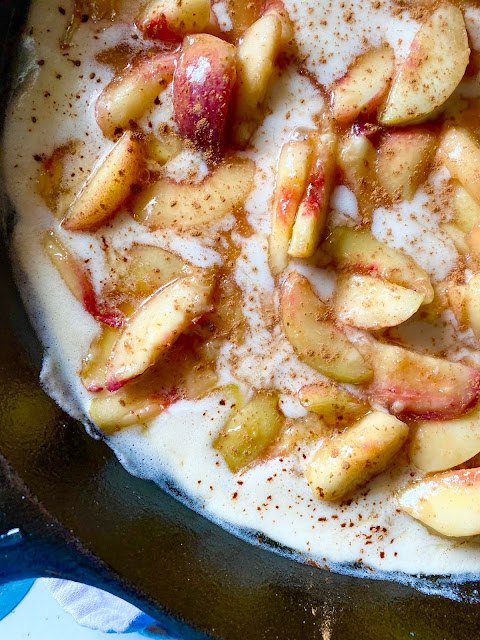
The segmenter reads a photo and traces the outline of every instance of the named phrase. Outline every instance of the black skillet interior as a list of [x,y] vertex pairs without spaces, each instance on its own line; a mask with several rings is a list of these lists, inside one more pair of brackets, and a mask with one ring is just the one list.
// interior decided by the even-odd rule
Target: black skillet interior
[[[230,639],[372,639],[471,640],[480,630],[480,608],[476,605],[425,595],[407,586],[382,580],[361,579],[335,574],[297,562],[239,540],[193,512],[152,484],[127,475],[105,444],[92,440],[43,393],[37,381],[41,350],[24,312],[8,266],[6,240],[0,255],[0,582],[33,575],[61,576],[100,586],[133,602],[159,619],[167,629],[185,638],[216,637]],[[0,68],[4,110],[11,59],[29,3],[22,0],[0,0],[0,34],[3,52]],[[476,596],[476,584],[467,584],[459,589],[466,596]],[[11,222],[11,214],[5,201],[2,214]]]

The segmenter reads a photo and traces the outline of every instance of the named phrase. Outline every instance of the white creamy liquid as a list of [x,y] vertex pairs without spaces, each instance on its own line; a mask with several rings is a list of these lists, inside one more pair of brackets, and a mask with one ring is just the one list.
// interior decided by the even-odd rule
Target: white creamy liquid
[[[480,573],[480,549],[477,541],[450,540],[437,536],[399,510],[393,493],[412,478],[405,459],[374,480],[347,505],[340,507],[315,500],[302,474],[303,457],[277,458],[233,476],[211,443],[228,416],[217,394],[200,401],[179,401],[147,426],[126,429],[107,440],[124,466],[134,474],[163,484],[167,477],[187,495],[191,506],[237,532],[259,532],[323,565],[361,562],[367,568],[412,574]],[[73,297],[40,247],[42,231],[59,225],[36,192],[39,165],[34,154],[50,154],[54,148],[75,137],[85,141],[83,153],[92,162],[106,153],[112,144],[103,137],[94,119],[94,102],[112,73],[94,60],[97,52],[133,36],[130,28],[118,25],[102,31],[88,23],[81,26],[66,57],[57,46],[71,8],[65,3],[67,16],[60,15],[57,2],[37,0],[32,5],[30,20],[32,29],[25,41],[33,54],[34,70],[10,106],[4,144],[4,165],[7,185],[18,214],[13,240],[15,264],[23,298],[47,351],[41,379],[50,393],[73,415],[85,418],[90,399],[76,373],[99,326]],[[322,97],[305,78],[289,67],[274,82],[268,102],[268,115],[256,134],[249,155],[257,164],[256,186],[246,205],[249,222],[257,232],[248,239],[232,234],[242,247],[234,275],[245,296],[244,309],[249,327],[243,346],[224,345],[219,363],[220,383],[240,382],[245,390],[263,387],[280,389],[282,411],[292,418],[306,413],[292,395],[304,384],[322,377],[297,359],[278,325],[272,330],[262,312],[263,304],[275,301],[274,283],[267,264],[267,246],[271,214],[269,206],[279,148],[298,126],[311,127],[324,106]],[[387,40],[401,60],[419,26],[403,13],[392,18],[389,1],[353,0],[347,2],[286,0],[286,5],[297,24],[297,39],[308,69],[324,85],[341,76],[352,59],[367,46]],[[100,247],[102,235],[115,247],[129,246],[133,239],[172,250],[196,265],[207,266],[222,259],[214,247],[215,230],[234,228],[235,220],[231,215],[203,230],[199,238],[170,229],[150,233],[124,213],[94,234],[59,232],[66,245],[89,262],[95,285],[100,285],[105,268]],[[435,280],[441,280],[455,264],[457,255],[450,241],[439,231],[438,220],[428,208],[428,195],[421,190],[413,201],[374,213],[373,231],[377,237],[412,254]],[[344,224],[354,224],[358,213],[354,195],[344,187],[337,187],[332,202],[335,219]],[[330,273],[295,263],[290,266],[307,274],[320,297],[328,298],[335,282]],[[161,95],[161,105],[144,119],[157,123],[171,120],[169,89]],[[175,159],[167,171],[180,177],[191,157]],[[477,12],[470,10],[469,24],[479,23]]]

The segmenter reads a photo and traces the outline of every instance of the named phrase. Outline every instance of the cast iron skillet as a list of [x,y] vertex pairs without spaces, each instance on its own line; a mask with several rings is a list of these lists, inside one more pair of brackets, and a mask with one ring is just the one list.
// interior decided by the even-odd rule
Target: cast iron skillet
[[[64,577],[99,586],[134,603],[158,619],[167,630],[184,638],[267,639],[372,639],[471,640],[480,630],[480,606],[427,595],[395,582],[347,577],[293,561],[269,550],[243,542],[193,512],[154,485],[128,475],[103,443],[92,440],[43,393],[37,381],[42,352],[23,310],[9,269],[6,238],[0,254],[0,581],[39,576]],[[0,64],[1,109],[4,113],[11,61],[28,7],[28,0],[0,0],[0,36],[3,49]],[[458,589],[466,599],[475,599],[478,585],[467,583]],[[4,197],[2,209],[7,233],[14,217]]]

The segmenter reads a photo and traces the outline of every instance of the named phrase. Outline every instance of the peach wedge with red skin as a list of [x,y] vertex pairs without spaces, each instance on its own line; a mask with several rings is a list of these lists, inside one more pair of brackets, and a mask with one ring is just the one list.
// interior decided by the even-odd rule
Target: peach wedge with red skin
[[179,41],[186,35],[208,31],[211,23],[211,0],[154,0],[147,3],[136,22],[137,26],[147,38],[165,41]]
[[97,100],[95,108],[95,114],[97,122],[105,136],[113,137],[117,130],[130,128],[148,109],[152,107],[156,98],[172,79],[179,55],[175,53],[153,52],[139,58],[112,79],[103,90]]
[[349,341],[343,332],[329,317],[331,315],[329,310],[313,291],[309,282],[305,277],[292,271],[283,283],[280,292],[280,310],[285,334],[300,359],[317,371],[339,382],[361,383],[367,381],[372,376],[372,370],[360,353]]
[[434,531],[448,537],[460,537],[471,536],[480,534],[480,468],[450,471],[431,476],[407,486],[399,494],[399,505],[401,509]]
[[115,391],[144,372],[155,363],[158,357],[170,347],[193,320],[209,310],[209,304],[215,280],[209,272],[177,279],[148,298],[127,321],[112,349],[107,368],[107,388],[111,391]]
[[370,115],[376,111],[386,94],[393,76],[395,59],[392,49],[387,44],[383,46],[369,50],[357,58],[346,74],[335,83],[332,89],[332,113],[335,120],[340,124],[344,125],[355,121],[360,114]]
[[337,137],[334,133],[314,134],[315,156],[305,193],[300,202],[294,224],[288,252],[291,257],[300,258],[307,258],[312,257],[316,250],[321,236],[324,230],[333,185],[334,173],[336,162]]
[[411,200],[419,186],[425,179],[434,154],[436,143],[436,136],[434,132],[424,127],[412,127],[388,132],[381,137],[378,149],[376,166],[378,182],[387,194],[394,200]]
[[214,36],[205,33],[185,38],[182,53],[174,75],[173,96],[174,118],[181,136],[189,140],[204,153],[207,161],[214,162],[219,160],[224,150],[226,130],[233,90],[235,85],[237,72],[236,51],[234,46]]
[[353,271],[364,274],[376,276],[424,295],[424,303],[427,304],[433,301],[434,293],[428,274],[409,256],[377,240],[370,232],[357,230],[347,227],[336,227],[327,240],[324,247],[327,253],[332,257],[333,261],[340,270]]
[[166,228],[172,227],[182,229],[199,227],[219,219],[230,213],[234,213],[242,207],[252,188],[255,170],[255,165],[250,159],[234,158],[223,160],[201,183],[189,182],[178,183],[168,178],[161,178],[143,190],[133,204],[133,214],[134,218],[151,229]]
[[339,320],[348,325],[369,330],[375,330],[398,325],[410,318],[419,308],[423,302],[424,295],[410,289],[368,275],[352,274],[345,274],[338,277],[334,301],[334,309]]
[[261,121],[263,117],[263,106],[274,70],[275,61],[281,49],[282,43],[283,24],[281,18],[275,13],[267,13],[254,23],[244,34],[237,48],[238,72],[238,84],[236,92],[233,119],[233,140],[239,147],[245,147]]
[[430,473],[447,470],[464,463],[480,452],[480,409],[478,405],[474,410],[454,420],[440,421],[428,421],[417,423],[413,428],[409,449],[409,454],[411,462],[423,471]]
[[[212,392],[222,393],[221,397],[230,409],[235,402],[235,395],[226,388],[218,388],[218,379],[214,362],[204,359],[189,336],[180,336],[178,340],[159,358],[157,362],[142,375],[114,392],[100,391],[92,400],[89,412],[93,421],[106,435],[132,425],[144,424],[181,399],[199,399]],[[108,360],[103,352],[95,352],[97,371],[103,375],[106,371]]]
[[344,432],[323,443],[307,462],[306,469],[307,482],[317,497],[327,501],[336,501],[348,498],[358,489],[387,468],[407,439],[409,431],[408,426],[393,416],[376,411],[368,414]]
[[476,402],[480,396],[480,370],[461,363],[424,355],[396,346],[384,344],[371,339],[361,339],[357,345],[359,349],[370,361],[374,368],[374,378],[368,390],[370,400],[386,407],[394,414],[402,418],[433,420],[443,420],[456,418],[466,413]]
[[57,270],[73,296],[81,303],[87,312],[100,322],[113,327],[119,327],[123,325],[124,319],[123,314],[117,309],[112,306],[111,308],[99,302],[88,269],[65,247],[56,233],[52,231],[46,233],[43,240],[43,248],[47,256]]
[[412,43],[408,55],[399,67],[393,80],[391,89],[379,118],[380,123],[387,126],[411,123],[424,119],[445,103],[463,78],[469,59],[470,52],[464,18],[461,9],[445,1],[427,19],[420,28]]
[[288,249],[297,210],[306,186],[312,161],[313,147],[310,139],[288,141],[283,145],[278,162],[273,209],[271,232],[269,242],[269,260],[272,273],[277,276],[286,268],[288,261]]
[[142,174],[144,167],[144,151],[142,139],[132,132],[125,132],[88,179],[68,209],[62,223],[63,227],[71,231],[91,231],[96,229],[112,218],[121,208],[137,189],[142,180]]

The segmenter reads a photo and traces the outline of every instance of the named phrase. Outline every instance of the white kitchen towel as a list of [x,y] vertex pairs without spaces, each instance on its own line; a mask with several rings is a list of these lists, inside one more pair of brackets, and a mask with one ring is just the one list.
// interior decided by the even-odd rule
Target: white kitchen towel
[[123,633],[143,631],[150,627],[156,627],[155,620],[132,605],[119,598],[99,589],[77,583],[56,579],[43,579],[53,596],[66,612],[70,614],[80,625],[107,633]]

